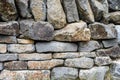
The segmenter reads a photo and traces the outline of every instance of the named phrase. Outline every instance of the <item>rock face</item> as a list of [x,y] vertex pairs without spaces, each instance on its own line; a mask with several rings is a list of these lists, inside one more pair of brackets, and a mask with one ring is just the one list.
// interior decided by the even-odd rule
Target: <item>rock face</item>
[[91,36],[90,30],[87,28],[87,24],[85,22],[81,21],[80,22],[68,24],[66,27],[60,30],[56,30],[54,33],[54,39],[60,41],[72,41],[70,42],[79,41],[89,41]]
[[63,2],[63,4],[65,11],[67,19],[68,22],[72,22],[79,21],[79,18],[76,4],[75,0],[62,0]]
[[14,0],[0,0],[0,18],[4,21],[16,20],[17,16],[17,11],[15,5]]
[[80,14],[80,16],[81,18],[89,23],[96,21],[94,20],[94,16],[92,11],[88,0],[76,0],[78,8],[78,10]]
[[62,42],[53,41],[49,42],[42,42],[36,43],[36,48],[37,52],[66,52],[69,51],[67,52],[72,51],[77,51],[77,45],[73,43],[68,43]]
[[0,35],[0,43],[17,43],[17,40],[15,36],[6,36]]
[[55,29],[59,29],[65,27],[66,21],[66,17],[61,4],[60,0],[47,0],[47,16],[48,22],[52,23],[52,25],[53,25]]
[[31,10],[35,20],[38,21],[42,20],[43,22],[46,18],[46,5],[44,1],[45,0],[30,0],[31,4],[30,5]]
[[53,36],[53,33],[54,29],[52,25],[50,23],[41,21],[37,22],[34,22],[30,20],[24,20],[20,22],[20,25],[21,35],[22,33],[21,37],[23,38],[27,38],[35,40],[43,40],[47,41],[52,40]]
[[79,51],[82,52],[89,52],[100,48],[100,44],[96,41],[91,40],[93,41],[84,42],[80,42],[79,45]]
[[19,33],[19,26],[18,22],[14,21],[9,21],[11,22],[1,22],[0,25],[0,34],[5,35],[12,35],[17,36]]
[[115,10],[120,10],[120,0],[113,0],[115,1],[111,0],[108,0],[109,6],[110,9]]
[[76,80],[78,76],[78,69],[66,67],[56,67],[58,68],[54,68],[52,71],[51,76],[51,80]]
[[102,23],[95,22],[95,23],[89,25],[89,27],[91,31],[91,37],[94,39],[112,39],[117,37],[117,33],[114,25],[112,24],[106,25]]
[[116,25],[115,28],[117,31],[117,41],[120,45],[120,25]]

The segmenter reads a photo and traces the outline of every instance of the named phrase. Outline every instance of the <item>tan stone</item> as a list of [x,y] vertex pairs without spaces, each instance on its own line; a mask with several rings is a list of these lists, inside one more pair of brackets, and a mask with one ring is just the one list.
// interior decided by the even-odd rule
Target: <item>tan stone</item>
[[0,44],[0,53],[6,53],[7,51],[7,45],[5,44]]
[[51,59],[53,60],[41,61],[29,61],[28,64],[28,68],[31,69],[50,69],[56,66],[58,66],[63,65],[64,61],[65,60],[55,59]]
[[33,44],[35,42],[33,40],[27,39],[17,39],[18,43],[25,44]]

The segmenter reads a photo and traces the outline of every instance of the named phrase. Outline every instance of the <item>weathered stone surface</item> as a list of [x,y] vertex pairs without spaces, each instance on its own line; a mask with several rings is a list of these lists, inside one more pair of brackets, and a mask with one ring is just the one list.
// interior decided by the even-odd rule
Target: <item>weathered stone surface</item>
[[15,36],[19,34],[19,26],[18,22],[14,21],[9,21],[11,22],[0,22],[0,34],[5,35],[14,35]]
[[41,61],[28,61],[28,68],[31,69],[50,69],[56,66],[60,66],[63,65],[64,61],[65,60],[57,59],[51,59],[53,60]]
[[21,35],[22,33],[21,37],[23,38],[27,38],[35,40],[41,40],[48,41],[53,39],[53,33],[54,29],[52,25],[50,23],[41,21],[35,22],[31,20],[22,20],[21,22],[20,20],[20,25]]
[[17,54],[0,54],[0,61],[6,61],[17,60]]
[[77,45],[73,43],[68,43],[62,42],[53,41],[49,42],[40,42],[36,43],[36,48],[37,52],[66,52],[69,51],[67,52],[72,51],[77,51]]
[[62,0],[63,2],[63,4],[65,11],[67,19],[68,22],[72,22],[79,21],[79,18],[76,4],[75,0]]
[[60,41],[89,41],[91,36],[90,30],[87,28],[87,24],[85,22],[81,21],[80,22],[68,24],[66,27],[60,30],[56,30],[54,33],[54,39]]
[[17,39],[17,42],[21,44],[34,44],[34,40],[26,39]]
[[80,52],[80,56],[83,57],[89,57],[93,58],[97,56],[95,52]]
[[120,43],[120,25],[116,25],[115,28],[117,31],[117,41],[119,45]]
[[43,22],[46,18],[46,5],[44,1],[46,0],[30,0],[31,4],[30,3],[30,8],[35,20],[38,21],[42,20]]
[[78,74],[78,69],[66,67],[56,67],[55,69],[54,67],[51,73],[51,80],[77,80]]
[[0,70],[4,69],[3,68],[3,63],[0,63]]
[[5,44],[0,44],[0,53],[6,53],[7,51],[7,45]]
[[19,60],[45,60],[52,59],[52,54],[48,53],[47,54],[39,53],[33,53],[31,54],[19,54]]
[[80,58],[68,59],[65,60],[65,66],[71,67],[84,68],[92,68],[94,64],[93,60],[94,59],[83,57]]
[[79,75],[80,80],[111,80],[110,77],[109,73],[108,75],[109,67],[105,66],[107,67],[93,67],[92,69],[86,70],[80,70]]
[[68,52],[66,53],[55,53],[53,54],[53,58],[58,58],[62,59],[69,58],[76,58],[80,57],[80,53],[76,52]]
[[111,47],[117,45],[118,45],[118,43],[116,39],[112,39],[110,40],[106,40],[102,41],[103,44],[105,48]]
[[96,41],[93,40],[86,42],[80,42],[79,45],[79,51],[82,52],[89,52],[100,48],[100,44]]
[[120,0],[108,0],[109,6],[110,9],[115,10],[120,10]]
[[108,13],[108,1],[106,0],[90,0],[91,7],[93,11],[95,18],[96,21],[102,20],[101,19],[104,15]]
[[112,75],[112,80],[119,80],[120,78],[120,60],[116,60],[118,61],[114,61],[110,67],[111,77]]
[[95,64],[99,66],[111,64],[112,62],[111,58],[109,57],[96,57],[95,60]]
[[55,29],[59,29],[65,27],[66,21],[66,17],[61,4],[60,0],[47,0],[47,18],[50,23],[52,23]]
[[103,49],[97,50],[97,55],[100,56],[110,56],[114,58],[120,57],[120,47],[116,45],[116,46],[113,47],[108,49]]
[[27,63],[22,61],[14,61],[10,62],[6,62],[4,63],[4,67],[5,69],[14,70],[22,70],[27,69]]
[[29,0],[16,0],[16,4],[19,10],[20,16],[22,16],[24,18],[31,18],[32,16],[30,13],[29,6],[28,2],[29,4]]
[[79,12],[82,19],[89,23],[96,21],[94,19],[94,15],[91,9],[91,7],[88,0],[76,0]]
[[0,35],[0,43],[17,43],[17,40],[15,36],[6,36]]
[[33,44],[9,44],[8,47],[8,51],[11,52],[15,52],[19,53],[26,52],[34,52],[35,50],[35,48]]
[[117,12],[112,12],[105,15],[105,18],[106,20],[115,24],[120,24],[120,11],[115,11]]
[[91,37],[94,39],[112,39],[117,37],[117,33],[114,25],[112,24],[110,24],[106,25],[102,23],[95,22],[95,23],[89,25],[89,27],[91,31]]
[[15,71],[3,70],[0,75],[0,79],[3,80],[50,80],[50,71],[48,70],[42,70],[36,71],[38,70],[34,70],[28,71],[30,70]]
[[1,14],[0,18],[4,21],[8,21],[15,20],[17,17],[17,11],[15,5],[14,0],[0,0],[0,16]]

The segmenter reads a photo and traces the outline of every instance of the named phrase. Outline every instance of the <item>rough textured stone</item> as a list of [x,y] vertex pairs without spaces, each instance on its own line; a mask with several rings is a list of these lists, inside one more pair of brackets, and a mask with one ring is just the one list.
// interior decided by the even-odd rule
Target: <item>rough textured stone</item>
[[6,61],[17,60],[17,54],[0,54],[0,61]]
[[11,22],[0,22],[0,34],[5,35],[14,35],[15,36],[19,34],[19,26],[18,22],[14,21],[9,21]]
[[76,58],[80,57],[80,53],[76,52],[68,52],[66,53],[55,53],[53,54],[53,58],[58,58],[62,59],[69,58]]
[[103,44],[105,48],[111,47],[117,45],[118,45],[118,43],[116,39],[112,39],[110,40],[106,40],[102,41]]
[[22,61],[14,61],[10,62],[6,62],[4,63],[4,67],[5,69],[14,70],[22,70],[27,69],[27,63]]
[[0,0],[0,16],[1,14],[0,18],[4,21],[8,21],[15,20],[17,17],[17,11],[15,5],[14,0]]
[[114,58],[120,57],[120,47],[116,45],[116,46],[113,47],[108,49],[103,49],[97,50],[97,55],[100,56],[110,56]]
[[95,60],[95,64],[99,66],[111,64],[112,61],[110,57],[96,57]]
[[96,41],[91,40],[93,41],[84,42],[80,42],[79,45],[79,51],[82,52],[89,52],[100,48],[100,44]]
[[46,18],[46,5],[44,1],[46,0],[30,0],[31,4],[30,5],[31,10],[35,20],[38,21],[42,20],[43,22]]
[[88,0],[76,0],[78,8],[80,15],[81,18],[87,22],[90,23],[95,21],[94,18],[93,11],[92,13],[91,7]]
[[19,53],[26,52],[31,52],[35,51],[35,48],[33,44],[9,44],[8,47],[8,51],[11,52],[15,52]]
[[90,0],[91,7],[93,11],[95,18],[96,22],[97,21],[101,20],[104,15],[108,13],[108,1],[106,0]]
[[7,45],[5,44],[0,44],[0,53],[6,53],[7,51]]
[[54,39],[60,41],[89,41],[91,36],[90,30],[87,28],[87,24],[85,22],[81,21],[80,22],[68,24],[66,27],[60,30],[56,30],[54,33]]
[[56,66],[58,66],[63,65],[64,61],[65,60],[57,59],[51,59],[53,60],[41,61],[29,61],[28,64],[28,68],[31,69],[50,69]]
[[21,44],[34,44],[34,41],[29,39],[17,39],[17,42]]
[[120,25],[116,25],[115,28],[117,31],[117,41],[119,45],[120,43]]
[[32,16],[30,13],[29,6],[28,2],[29,4],[29,0],[15,0],[16,2],[17,7],[18,5],[18,9],[21,17],[22,16],[24,18],[31,18]]
[[52,41],[50,42],[42,42],[36,43],[36,48],[37,52],[66,52],[69,51],[67,52],[72,51],[77,51],[77,45],[73,43],[69,43],[61,42]]
[[94,39],[112,39],[117,37],[117,33],[114,25],[112,24],[110,24],[106,25],[102,23],[95,22],[95,23],[89,25],[89,27],[91,31],[91,37]]
[[67,59],[65,61],[65,66],[73,67],[82,68],[92,68],[94,64],[93,59],[84,57],[81,57],[81,58]]
[[65,11],[67,19],[68,22],[72,22],[79,21],[79,18],[76,4],[75,0],[62,0],[63,2],[63,4]]
[[96,53],[94,52],[80,52],[80,56],[83,57],[89,57],[93,58],[96,57]]
[[31,54],[19,54],[19,60],[45,60],[52,59],[52,54],[48,53],[47,54],[39,53],[33,53]]
[[3,63],[0,63],[0,70],[4,69],[3,68]]
[[34,70],[28,71],[30,70],[15,71],[3,70],[0,75],[0,79],[3,80],[50,80],[50,71],[48,70],[42,70],[36,71],[38,70]]
[[6,36],[0,35],[0,43],[17,43],[17,40],[15,36]]
[[110,9],[115,10],[120,10],[120,0],[108,0],[109,6]]
[[78,76],[78,69],[66,67],[56,67],[58,68],[54,68],[52,71],[51,76],[51,80],[76,80]]
[[52,25],[50,23],[41,21],[35,22],[31,20],[22,20],[21,22],[20,20],[20,25],[21,35],[22,33],[21,37],[23,38],[27,38],[35,40],[41,40],[48,41],[53,39],[53,33],[54,29]]
[[52,23],[55,29],[59,29],[65,27],[66,21],[66,17],[61,4],[60,0],[47,0],[47,18],[50,23]]
[[80,80],[110,80],[110,75],[108,74],[109,68],[110,67],[93,67],[92,69],[86,70],[80,70],[79,75]]

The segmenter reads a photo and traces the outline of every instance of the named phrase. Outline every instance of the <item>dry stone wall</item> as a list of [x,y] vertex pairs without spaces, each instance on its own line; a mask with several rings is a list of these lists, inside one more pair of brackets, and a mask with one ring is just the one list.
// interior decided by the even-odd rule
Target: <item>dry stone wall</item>
[[120,80],[120,0],[0,0],[0,80]]

